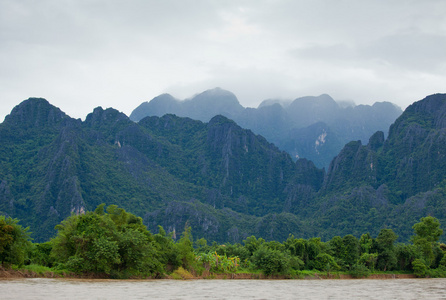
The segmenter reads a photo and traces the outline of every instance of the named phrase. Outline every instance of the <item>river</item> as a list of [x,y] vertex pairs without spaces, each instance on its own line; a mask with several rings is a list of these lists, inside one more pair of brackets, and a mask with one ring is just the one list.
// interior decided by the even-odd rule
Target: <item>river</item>
[[118,299],[122,300],[139,299],[406,299],[446,299],[446,279],[398,279],[378,280],[372,279],[352,280],[198,280],[102,280],[60,279],[35,278],[31,279],[0,279],[0,299],[4,300],[9,299]]

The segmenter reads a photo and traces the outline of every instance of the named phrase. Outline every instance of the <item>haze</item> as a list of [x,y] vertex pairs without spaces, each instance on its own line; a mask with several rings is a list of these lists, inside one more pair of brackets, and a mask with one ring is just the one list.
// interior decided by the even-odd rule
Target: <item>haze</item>
[[312,1],[261,0],[243,1],[138,0],[130,1],[101,0],[91,1],[48,0],[34,1],[0,0],[0,121],[18,104],[29,97],[43,97],[73,117],[83,118],[97,106],[113,107],[128,114],[141,103],[163,93],[169,93],[180,100],[217,86],[234,92],[243,106],[256,107],[263,100],[270,98],[292,99],[308,95],[330,94],[336,100],[352,100],[356,103],[371,104],[377,101],[390,101],[404,107],[430,94],[445,92],[446,70],[446,1],[439,0],[347,1],[320,0]]

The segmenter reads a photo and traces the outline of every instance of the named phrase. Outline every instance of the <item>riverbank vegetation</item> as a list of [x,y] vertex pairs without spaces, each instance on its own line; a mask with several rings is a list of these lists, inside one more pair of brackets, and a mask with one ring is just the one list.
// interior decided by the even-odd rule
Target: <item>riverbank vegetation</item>
[[0,216],[0,260],[3,268],[28,270],[38,274],[52,273],[61,276],[80,276],[100,278],[173,278],[184,279],[197,277],[206,278],[218,278],[218,274],[251,274],[251,278],[261,278],[277,276],[284,278],[303,278],[320,274],[329,278],[335,278],[341,274],[348,274],[355,278],[363,278],[377,273],[414,274],[419,277],[446,277],[446,245],[438,243],[443,232],[437,219],[430,216],[421,219],[419,223],[413,225],[414,234],[409,244],[395,243],[397,236],[391,229],[382,229],[375,238],[366,232],[359,237],[351,235],[336,236],[325,242],[318,238],[302,239],[291,235],[283,242],[269,241],[253,236],[247,237],[242,243],[230,244],[209,243],[203,238],[194,241],[190,227],[186,227],[180,239],[176,240],[161,227],[158,234],[151,234],[142,223],[142,219],[114,205],[106,207],[103,203],[94,211],[79,215],[72,215],[56,227],[58,235],[46,243],[31,243],[29,236],[29,229],[21,227],[18,220]]

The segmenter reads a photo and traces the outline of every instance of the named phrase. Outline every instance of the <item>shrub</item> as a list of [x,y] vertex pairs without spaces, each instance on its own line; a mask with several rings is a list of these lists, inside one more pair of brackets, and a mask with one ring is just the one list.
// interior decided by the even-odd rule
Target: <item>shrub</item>
[[269,275],[287,272],[290,266],[289,263],[289,257],[282,252],[275,250],[270,249],[264,246],[260,246],[260,248],[254,252],[252,258],[254,265],[266,275]]
[[361,264],[353,264],[351,268],[348,273],[354,278],[362,278],[367,277],[370,275],[370,271],[365,265]]
[[422,259],[415,259],[412,263],[412,264],[414,270],[414,274],[419,277],[426,277],[426,276],[428,269],[428,268]]
[[179,267],[178,269],[174,271],[171,275],[173,279],[183,279],[181,280],[192,279],[193,277],[193,275],[182,267]]

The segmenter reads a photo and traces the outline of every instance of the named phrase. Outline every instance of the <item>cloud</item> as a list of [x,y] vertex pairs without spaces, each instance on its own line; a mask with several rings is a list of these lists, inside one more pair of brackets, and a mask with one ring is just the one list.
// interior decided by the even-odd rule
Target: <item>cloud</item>
[[403,107],[431,93],[443,92],[445,76],[446,21],[443,15],[446,10],[446,2],[439,0],[416,1],[412,0],[377,1],[329,0],[251,0],[229,1],[187,0],[181,1],[135,0],[123,2],[116,0],[51,0],[31,1],[2,0],[0,4],[0,80],[2,84],[0,116],[4,116],[19,102],[31,96],[44,97],[74,117],[83,117],[97,106],[114,107],[128,114],[139,104],[164,92],[170,92],[181,99],[217,86],[230,90],[236,94],[243,105],[255,106],[266,98],[295,98],[306,95],[328,93],[339,99],[352,99],[359,103],[375,100],[393,100]]
[[388,64],[409,71],[433,72],[445,74],[446,68],[446,35],[438,35],[416,33],[412,34],[403,34],[386,36],[379,39],[362,48],[361,51],[365,58],[377,60],[385,64]]

